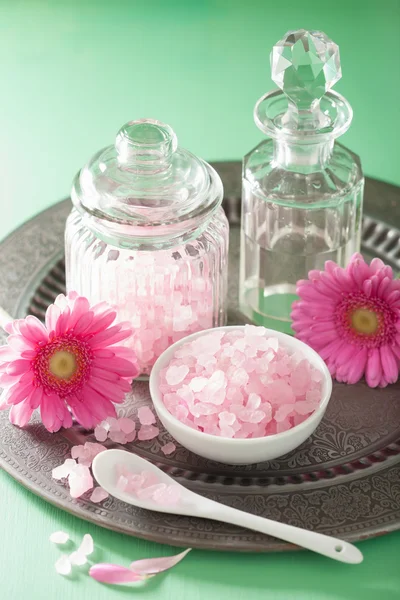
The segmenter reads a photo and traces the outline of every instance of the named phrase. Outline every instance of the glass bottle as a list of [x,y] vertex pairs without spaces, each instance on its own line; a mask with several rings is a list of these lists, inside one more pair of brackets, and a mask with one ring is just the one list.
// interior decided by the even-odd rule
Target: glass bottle
[[169,126],[154,120],[141,120],[128,123],[118,133],[115,144],[99,151],[75,177],[71,195],[74,207],[67,221],[65,237],[67,291],[73,290],[88,297],[91,303],[106,301],[117,307],[119,320],[131,321],[135,335],[125,343],[133,348],[138,358],[142,374],[147,375],[158,356],[171,344],[190,333],[224,324],[226,315],[227,262],[229,226],[222,208],[223,189],[220,177],[209,164],[178,146],[175,134]]
[[323,32],[300,30],[288,33],[273,48],[271,55],[272,80],[281,88],[268,93],[259,99],[254,110],[255,123],[268,137],[244,158],[243,171],[240,291],[240,308],[253,322],[288,333],[292,333],[290,315],[292,302],[296,299],[296,281],[307,277],[309,270],[323,268],[326,260],[333,260],[343,267],[354,252],[359,250],[364,181],[359,158],[335,140],[347,130],[352,120],[352,110],[345,98],[329,89],[341,78],[339,48]]

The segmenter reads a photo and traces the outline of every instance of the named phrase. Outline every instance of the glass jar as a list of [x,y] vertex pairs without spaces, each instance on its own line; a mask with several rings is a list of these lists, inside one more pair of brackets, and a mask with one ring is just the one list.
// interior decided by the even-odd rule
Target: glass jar
[[240,292],[240,308],[253,322],[292,334],[290,316],[292,303],[296,298],[296,282],[307,277],[310,270],[324,268],[325,261],[332,260],[344,267],[353,253],[359,250],[364,181],[359,158],[335,140],[347,130],[352,120],[352,111],[349,104],[342,96],[328,90],[341,76],[339,48],[321,32],[301,30],[289,33],[274,46],[271,56],[272,78],[281,89],[268,93],[257,102],[254,112],[256,125],[269,137],[244,157],[243,173]]
[[173,343],[185,336],[200,330],[223,325],[226,320],[227,269],[229,226],[222,207],[223,190],[220,178],[211,166],[186,150],[178,147],[175,134],[169,126],[154,120],[141,120],[128,123],[118,133],[115,144],[97,153],[75,178],[71,195],[74,207],[67,221],[65,237],[67,291],[74,290],[87,297],[91,303],[106,301],[117,307],[119,319],[130,321],[135,335],[125,343],[134,349],[143,375],[148,375],[157,357]]

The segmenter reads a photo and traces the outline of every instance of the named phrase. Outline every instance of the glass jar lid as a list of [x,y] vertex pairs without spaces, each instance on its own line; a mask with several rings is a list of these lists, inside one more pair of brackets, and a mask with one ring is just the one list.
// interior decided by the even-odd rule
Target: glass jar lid
[[100,151],[80,170],[74,181],[71,196],[75,207],[82,213],[91,216],[96,223],[96,228],[102,232],[130,238],[134,237],[147,238],[177,236],[188,230],[200,227],[203,222],[209,219],[222,202],[223,190],[220,178],[216,172],[209,164],[178,145],[176,136],[171,127],[156,120],[143,119],[127,123],[118,132],[115,144]]

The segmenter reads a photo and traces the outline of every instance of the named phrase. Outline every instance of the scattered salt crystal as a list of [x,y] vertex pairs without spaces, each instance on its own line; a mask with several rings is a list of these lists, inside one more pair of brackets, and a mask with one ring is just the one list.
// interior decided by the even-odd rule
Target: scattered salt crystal
[[138,439],[141,441],[147,441],[153,439],[159,435],[159,428],[152,425],[143,425],[140,429],[138,433]]
[[94,544],[92,536],[88,533],[83,536],[83,538],[79,548],[77,552],[80,553],[84,554],[86,556],[92,554],[94,549]]
[[103,426],[99,425],[95,428],[94,433],[95,437],[99,442],[103,442],[107,440],[107,431]]
[[70,494],[72,498],[77,498],[83,495],[87,491],[93,488],[93,479],[90,472],[88,467],[80,464],[78,464],[70,473],[68,477],[68,481],[70,489]]
[[56,561],[55,566],[56,572],[61,575],[65,576],[70,574],[72,569],[70,559],[67,555],[63,555]]
[[57,480],[65,478],[69,476],[72,470],[76,465],[77,464],[75,460],[73,459],[66,459],[62,465],[60,465],[52,470],[52,477]]
[[120,430],[125,434],[130,434],[135,430],[136,426],[135,421],[132,419],[126,417],[118,418],[118,422]]
[[50,536],[49,539],[52,543],[59,544],[65,544],[69,539],[69,534],[63,531],[55,531],[57,532],[53,532]]
[[99,503],[105,499],[109,496],[108,492],[101,487],[96,487],[93,491],[90,497],[90,500],[95,503]]
[[71,457],[76,460],[77,459],[81,456],[83,455],[84,450],[84,446],[82,445],[76,445],[78,446],[73,446],[71,449]]
[[137,435],[135,430],[128,434],[125,434],[125,439],[126,443],[129,443],[135,440],[136,436]]
[[156,421],[154,414],[151,409],[147,406],[143,406],[138,409],[138,418],[141,425],[153,425]]
[[109,435],[109,437],[113,442],[121,444],[125,444],[126,442],[126,435],[123,431],[111,429]]
[[87,563],[87,559],[86,555],[78,550],[73,552],[69,555],[69,560],[71,565],[78,566],[82,566],[86,564]]
[[174,443],[172,442],[170,442],[161,447],[161,451],[166,455],[172,454],[176,449],[176,447]]

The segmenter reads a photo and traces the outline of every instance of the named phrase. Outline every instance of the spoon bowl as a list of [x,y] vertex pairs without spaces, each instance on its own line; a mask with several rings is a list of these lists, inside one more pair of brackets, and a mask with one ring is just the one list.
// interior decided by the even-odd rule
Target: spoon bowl
[[[94,476],[100,486],[117,499],[140,508],[164,513],[206,518],[232,524],[243,527],[275,537],[308,549],[338,561],[351,564],[357,564],[363,561],[363,555],[356,547],[349,543],[336,538],[253,515],[224,505],[201,496],[187,489],[150,462],[132,453],[122,450],[115,449],[102,452],[95,457],[92,466]],[[144,471],[153,473],[160,483],[179,486],[181,494],[179,501],[172,505],[164,506],[151,499],[143,499],[120,489],[117,484],[118,477],[117,473],[118,467],[123,467],[135,474],[139,474]]]

